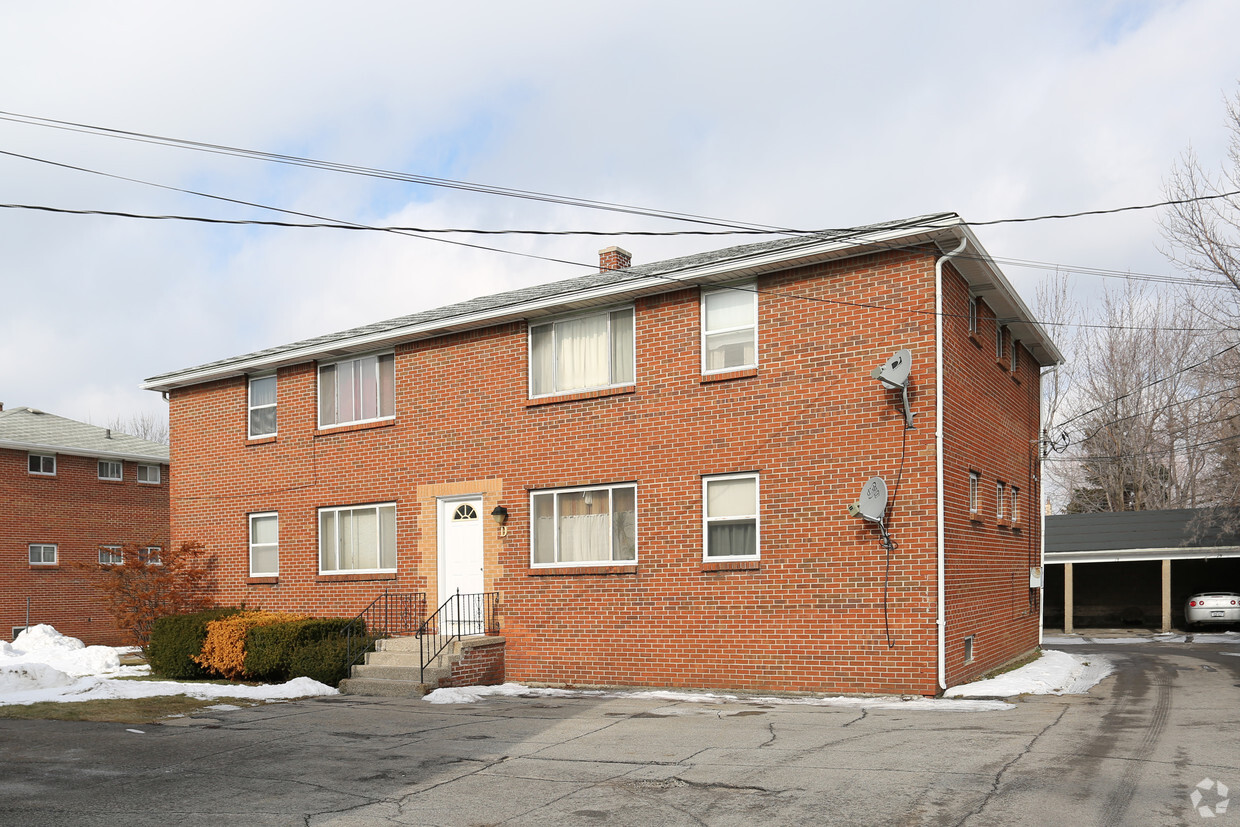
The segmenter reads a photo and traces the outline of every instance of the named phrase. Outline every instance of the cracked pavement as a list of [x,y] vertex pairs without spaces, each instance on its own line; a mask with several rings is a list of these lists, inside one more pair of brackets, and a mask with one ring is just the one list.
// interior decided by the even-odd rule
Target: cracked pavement
[[1234,645],[1144,643],[1072,647],[1074,654],[1105,653],[1118,670],[1086,696],[1021,698],[1009,711],[964,712],[797,706],[751,701],[692,703],[633,698],[491,698],[472,705],[438,706],[419,701],[346,696],[281,703],[144,726],[40,721],[0,721],[0,822],[27,825],[305,825],[313,827],[368,825],[751,825],[813,824],[1048,825],[1194,824],[1201,820],[1188,796],[1207,777],[1240,790],[1240,653]]

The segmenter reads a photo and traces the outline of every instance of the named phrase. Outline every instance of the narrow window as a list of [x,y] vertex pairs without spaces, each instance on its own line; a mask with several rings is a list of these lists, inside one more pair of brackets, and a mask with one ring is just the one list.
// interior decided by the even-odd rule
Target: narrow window
[[1006,355],[1006,350],[1005,345],[1006,341],[1005,337],[1006,327],[998,322],[996,324],[995,355],[996,360],[1003,360]]
[[1001,481],[996,481],[996,517],[1000,520],[1004,518],[1005,503],[1007,494],[1006,491],[1006,484]]
[[1018,358],[1020,345],[1019,340],[1013,338],[1011,343],[1010,356],[1010,369],[1012,373],[1016,373],[1018,366]]
[[394,414],[394,354],[384,354],[319,365],[318,377],[319,426],[323,427],[392,418]]
[[530,326],[530,367],[529,390],[531,397],[633,384],[635,376],[634,308],[615,310]]
[[375,505],[319,509],[320,573],[383,572],[396,570],[396,508],[394,503]]
[[29,554],[29,561],[31,565],[55,565],[57,562],[57,544],[30,544],[28,548]]
[[702,373],[709,373],[757,366],[757,304],[758,296],[755,285],[750,284],[703,292],[701,297]]
[[969,471],[969,512],[976,514],[978,510],[978,503],[980,476],[977,472]]
[[703,501],[704,559],[713,559],[758,558],[760,549],[759,516],[759,478],[756,473],[703,478]]
[[541,491],[531,494],[531,512],[533,516],[532,565],[577,565],[636,562],[636,488],[633,484],[585,488]]
[[971,635],[964,638],[964,663],[969,663],[973,661],[974,657],[974,636]]
[[248,437],[253,438],[271,436],[277,434],[277,384],[275,375],[250,378],[248,386]]
[[272,576],[279,574],[279,534],[278,513],[274,512],[249,514],[249,544],[250,576]]
[[159,465],[138,464],[137,469],[137,478],[138,482],[148,484],[159,484],[161,481],[161,470]]
[[28,470],[30,474],[41,475],[55,475],[56,471],[56,458],[54,454],[53,455],[30,453],[28,456]]
[[968,303],[968,333],[975,336],[978,331],[978,316],[980,297],[971,297]]
[[102,480],[121,480],[123,477],[123,466],[120,461],[102,460],[98,460],[98,478]]
[[1010,493],[1010,504],[1009,515],[1012,523],[1016,523],[1020,520],[1019,501],[1019,488],[1012,485]]
[[99,548],[98,559],[100,565],[108,565],[113,566],[123,564],[123,554],[121,546],[103,546]]

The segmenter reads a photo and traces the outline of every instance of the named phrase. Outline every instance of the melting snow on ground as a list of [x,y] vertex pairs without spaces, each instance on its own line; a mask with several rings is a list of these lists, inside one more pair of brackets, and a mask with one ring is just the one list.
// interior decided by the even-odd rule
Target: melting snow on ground
[[182,695],[205,700],[223,698],[258,700],[277,700],[338,694],[338,690],[308,678],[298,678],[284,684],[251,686],[126,679],[150,674],[149,666],[121,666],[119,654],[134,650],[100,646],[85,646],[80,640],[64,636],[48,625],[38,625],[21,632],[13,643],[0,642],[0,705],[22,705],[40,702],[76,702],[102,699],[133,698]]
[[1024,666],[990,679],[950,688],[944,693],[945,697],[973,698],[984,697],[1009,697],[1024,694],[1083,694],[1113,672],[1113,664],[1106,658],[1096,655],[1079,656],[1056,650],[1045,650],[1038,659]]

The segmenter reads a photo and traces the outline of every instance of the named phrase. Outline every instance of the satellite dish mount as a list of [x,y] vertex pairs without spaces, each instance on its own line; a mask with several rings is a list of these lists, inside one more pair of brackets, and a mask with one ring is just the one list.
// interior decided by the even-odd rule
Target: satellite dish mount
[[907,349],[899,349],[883,365],[871,371],[871,377],[878,380],[886,389],[900,390],[907,430],[913,428],[913,418],[915,414],[911,410],[908,395],[908,380],[911,367],[911,352]]
[[858,502],[848,505],[848,511],[853,516],[860,516],[865,520],[876,524],[881,534],[883,547],[889,551],[893,550],[895,546],[883,524],[888,502],[888,491],[884,480],[880,477],[875,476],[865,483],[861,491]]

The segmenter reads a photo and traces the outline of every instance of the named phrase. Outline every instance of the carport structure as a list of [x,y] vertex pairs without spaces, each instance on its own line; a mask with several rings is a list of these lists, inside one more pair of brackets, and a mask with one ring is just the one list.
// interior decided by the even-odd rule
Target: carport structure
[[1183,622],[1182,605],[1189,595],[1208,590],[1240,590],[1240,535],[1210,527],[1208,512],[1194,509],[1054,515],[1045,518],[1044,623],[1050,627],[1061,615],[1064,632],[1072,632],[1075,626],[1152,625],[1156,617],[1163,632],[1172,629],[1173,619]]

